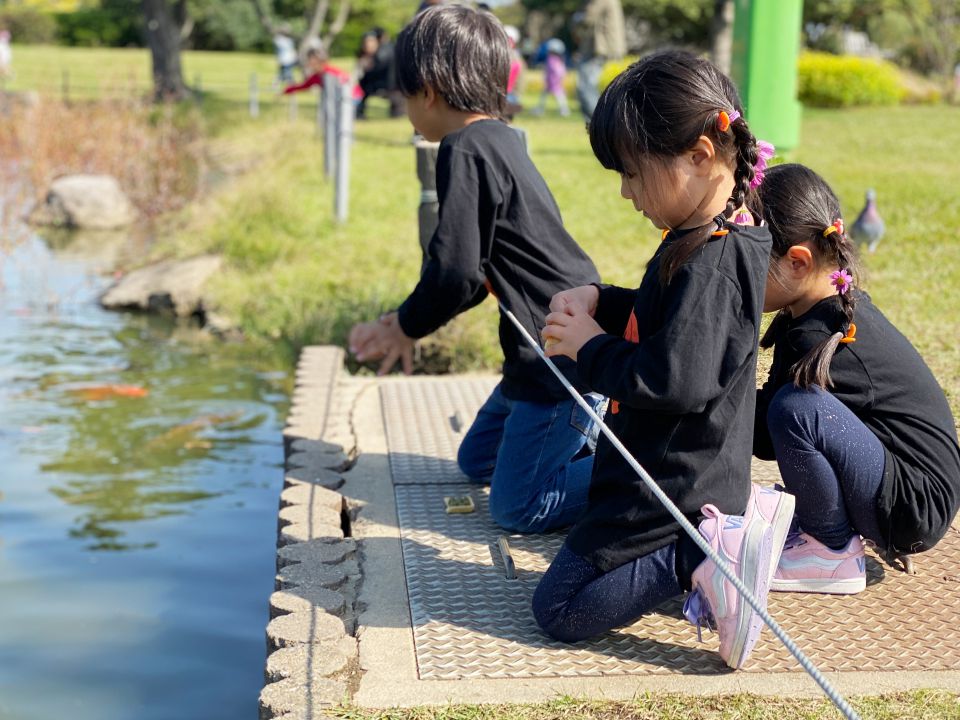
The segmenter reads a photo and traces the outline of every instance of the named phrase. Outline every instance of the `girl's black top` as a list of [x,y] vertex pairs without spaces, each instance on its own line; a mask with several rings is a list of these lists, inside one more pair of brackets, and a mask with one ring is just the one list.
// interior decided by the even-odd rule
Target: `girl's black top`
[[[742,514],[749,496],[758,338],[772,240],[767,229],[726,224],[728,234],[714,237],[678,268],[668,285],[662,286],[658,276],[662,253],[674,239],[669,235],[655,252],[638,290],[603,286],[595,318],[606,332],[586,343],[577,355],[577,369],[586,385],[612,399],[605,419],[620,440],[689,519],[695,522],[703,505],[710,502],[726,513]],[[596,453],[587,509],[566,540],[570,549],[605,572],[676,541],[683,531],[615,448],[602,434]]]
[[[955,422],[944,394],[934,376],[910,341],[877,309],[866,293],[853,289],[858,294],[854,314],[855,342],[840,345],[829,367],[833,386],[827,389],[843,403],[878,437],[885,450],[885,468],[877,505],[878,520],[889,549],[901,552],[919,552],[933,547],[948,530],[960,503],[960,455]],[[759,458],[774,459],[766,418],[767,409],[776,391],[793,380],[789,369],[825,339],[844,328],[846,319],[837,296],[822,300],[798,318],[776,323],[773,363],[768,381],[758,393],[754,451]]]

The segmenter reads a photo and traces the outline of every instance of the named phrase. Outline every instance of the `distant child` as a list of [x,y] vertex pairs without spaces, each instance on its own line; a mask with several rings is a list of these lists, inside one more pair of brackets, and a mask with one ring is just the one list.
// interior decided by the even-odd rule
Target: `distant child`
[[329,75],[344,83],[350,82],[351,78],[349,73],[332,65],[327,62],[328,56],[325,50],[321,47],[314,47],[309,50],[306,57],[308,73],[301,83],[288,85],[283,91],[283,95],[287,95],[303,91],[315,86],[323,86],[325,76]]
[[524,69],[524,62],[518,48],[521,38],[519,29],[515,26],[511,25],[506,25],[505,29],[510,45],[510,68],[507,86],[507,104],[518,110],[521,104],[519,94],[521,79]]
[[285,24],[276,30],[272,38],[278,65],[278,81],[282,83],[292,83],[294,78],[294,70],[299,63],[295,42],[291,34],[289,26]]
[[544,114],[546,107],[547,97],[551,95],[556,98],[561,116],[567,117],[570,113],[564,82],[567,74],[566,59],[566,48],[564,42],[557,38],[552,38],[546,43],[547,55],[544,67],[544,88],[536,114]]
[[[575,358],[579,375],[591,389],[611,398],[606,423],[694,525],[702,516],[698,531],[764,605],[782,542],[792,518],[792,499],[782,492],[760,490],[750,482],[757,346],[771,242],[767,228],[729,222],[744,205],[753,206],[758,144],[742,117],[740,100],[733,83],[708,61],[684,51],[656,52],[628,68],[602,93],[589,127],[591,146],[602,165],[621,174],[620,194],[664,233],[638,289],[586,285],[555,296],[544,332],[550,356]],[[690,621],[718,629],[722,659],[734,669],[743,665],[761,630],[760,618],[678,524],[604,435],[597,446],[587,512],[575,525],[535,591],[532,611],[546,633],[562,641],[578,641],[633,622],[667,599],[692,589],[683,610]]]
[[845,232],[838,199],[821,177],[804,166],[792,164],[769,169],[760,190],[764,215],[773,237],[773,253],[763,310],[779,312],[760,344],[775,350],[768,382],[758,391],[755,452],[760,458],[777,459],[786,490],[795,495],[800,533],[789,538],[773,583],[774,590],[852,594],[865,589],[865,557],[860,535],[893,556],[929,550],[946,534],[960,504],[960,453],[954,419],[942,390],[916,350],[859,289],[856,251]]
[[[386,374],[399,359],[406,373],[411,371],[413,343],[484,300],[492,291],[533,335],[540,331],[552,296],[566,287],[599,281],[592,261],[564,229],[559,210],[543,178],[531,162],[519,135],[502,121],[510,60],[509,45],[502,26],[492,14],[452,5],[424,10],[397,38],[396,55],[399,87],[407,98],[407,113],[416,130],[430,141],[441,141],[435,168],[440,222],[429,244],[426,263],[419,284],[397,310],[375,322],[353,327],[348,345],[359,361],[384,358],[379,371]],[[539,532],[573,523],[585,508],[593,457],[585,447],[593,424],[506,318],[500,317],[500,340],[505,359],[502,379],[478,413],[459,450],[458,464],[473,481],[490,483],[490,512],[495,522],[512,531]],[[572,383],[583,390],[573,362],[565,359],[559,366]],[[590,402],[597,406],[601,399],[590,395]]]
[[11,35],[9,31],[5,29],[0,29],[0,80],[6,79],[10,77],[12,73],[12,62]]

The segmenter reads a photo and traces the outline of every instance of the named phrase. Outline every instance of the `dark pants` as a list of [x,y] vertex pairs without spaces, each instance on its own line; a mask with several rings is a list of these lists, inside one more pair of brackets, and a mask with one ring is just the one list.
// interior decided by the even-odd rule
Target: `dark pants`
[[768,409],[767,422],[785,489],[796,497],[795,516],[802,530],[829,547],[837,549],[846,545],[854,533],[883,545],[876,512],[877,501],[884,470],[884,449],[877,437],[841,402],[829,392],[815,387],[804,391],[789,383],[778,391]]
[[551,637],[566,642],[574,642],[598,635],[608,630],[630,624],[663,602],[690,589],[690,579],[695,568],[703,561],[705,556],[684,534],[679,542],[666,546],[606,573],[571,551],[565,544],[554,559],[535,591],[532,602],[534,616],[539,626]]

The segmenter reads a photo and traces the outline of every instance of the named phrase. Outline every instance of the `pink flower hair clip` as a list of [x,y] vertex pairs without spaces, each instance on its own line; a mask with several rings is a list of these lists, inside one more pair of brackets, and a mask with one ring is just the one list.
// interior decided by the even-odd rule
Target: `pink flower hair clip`
[[853,277],[847,269],[841,269],[830,274],[831,284],[836,287],[838,295],[843,295],[847,293],[852,286],[853,282]]
[[755,175],[750,184],[750,189],[755,189],[762,183],[767,165],[768,161],[774,157],[775,153],[775,148],[772,144],[762,140],[757,140],[758,158],[754,166]]

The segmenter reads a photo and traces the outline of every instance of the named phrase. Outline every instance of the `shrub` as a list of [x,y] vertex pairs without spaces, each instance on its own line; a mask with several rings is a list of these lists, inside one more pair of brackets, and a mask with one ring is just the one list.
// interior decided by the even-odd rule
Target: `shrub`
[[845,107],[869,105],[891,105],[899,103],[903,99],[904,93],[897,68],[888,62],[850,56],[840,56],[816,52],[806,52],[801,55],[798,64],[798,86],[799,99],[806,105],[821,107]]
[[49,15],[30,8],[19,8],[6,7],[0,10],[0,26],[10,31],[13,42],[28,44],[48,44],[54,41],[57,29],[55,19]]
[[601,73],[599,83],[599,87],[602,92],[615,78],[640,58],[628,56],[620,60],[607,62],[604,67]]

